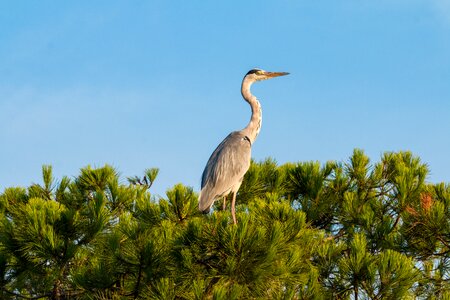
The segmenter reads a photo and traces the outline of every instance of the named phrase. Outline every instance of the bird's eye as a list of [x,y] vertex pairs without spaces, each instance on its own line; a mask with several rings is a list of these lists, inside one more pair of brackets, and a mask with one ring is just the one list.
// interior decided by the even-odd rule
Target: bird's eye
[[264,72],[261,70],[259,70],[255,72],[257,73],[255,74],[259,75],[263,75]]

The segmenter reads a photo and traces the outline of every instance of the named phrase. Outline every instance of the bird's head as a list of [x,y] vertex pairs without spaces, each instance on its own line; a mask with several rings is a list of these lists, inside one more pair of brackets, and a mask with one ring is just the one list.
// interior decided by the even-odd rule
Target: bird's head
[[280,76],[288,75],[290,73],[284,72],[270,72],[256,68],[251,70],[246,74],[245,79],[248,79],[253,82],[256,81],[266,80]]

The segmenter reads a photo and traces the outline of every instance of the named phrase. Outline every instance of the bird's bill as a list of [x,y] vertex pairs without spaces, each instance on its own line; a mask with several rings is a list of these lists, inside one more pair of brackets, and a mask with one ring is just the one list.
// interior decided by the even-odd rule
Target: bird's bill
[[288,75],[290,73],[286,72],[266,72],[265,74],[268,78],[272,78],[282,76]]

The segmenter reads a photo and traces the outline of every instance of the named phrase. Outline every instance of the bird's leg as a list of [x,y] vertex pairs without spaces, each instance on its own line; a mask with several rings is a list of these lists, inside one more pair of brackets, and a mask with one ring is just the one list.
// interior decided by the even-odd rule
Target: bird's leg
[[236,192],[233,192],[232,198],[231,209],[233,221],[234,224],[237,224],[235,213],[235,206],[236,196]]
[[224,196],[223,199],[223,211],[227,210],[226,209],[226,202],[227,196]]

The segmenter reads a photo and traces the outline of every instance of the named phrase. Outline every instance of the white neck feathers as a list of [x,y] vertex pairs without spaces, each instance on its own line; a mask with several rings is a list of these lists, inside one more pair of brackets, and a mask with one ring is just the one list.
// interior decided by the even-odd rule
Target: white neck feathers
[[262,111],[260,103],[255,96],[251,94],[250,87],[254,81],[247,77],[245,77],[242,83],[241,92],[244,99],[250,104],[252,112],[251,118],[249,123],[242,131],[250,140],[252,145],[260,131],[262,122]]

